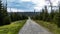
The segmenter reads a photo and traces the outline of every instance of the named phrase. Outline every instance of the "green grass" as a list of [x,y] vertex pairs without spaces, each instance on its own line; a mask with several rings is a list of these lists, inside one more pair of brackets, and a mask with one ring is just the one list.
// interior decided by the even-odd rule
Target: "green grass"
[[58,26],[52,22],[51,24],[51,22],[47,22],[38,20],[35,20],[37,23],[47,28],[54,34],[60,34],[60,28],[56,27]]
[[18,34],[19,31],[25,23],[26,21],[27,20],[24,20],[20,21],[12,22],[10,25],[0,26],[0,34]]

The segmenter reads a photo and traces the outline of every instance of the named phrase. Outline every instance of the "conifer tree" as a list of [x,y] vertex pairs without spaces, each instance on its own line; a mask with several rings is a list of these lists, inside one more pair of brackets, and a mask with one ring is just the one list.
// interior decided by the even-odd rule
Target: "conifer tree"
[[[5,5],[3,5],[2,0],[0,0],[0,25],[5,25],[10,24],[10,19],[7,12],[7,2],[5,7]],[[3,8],[2,9],[2,7],[3,7]]]
[[2,9],[2,1],[0,0],[0,25],[4,24],[2,23],[3,21]]
[[59,24],[57,24],[59,28],[60,26],[60,1],[59,3],[59,11],[58,16],[57,20],[58,18],[57,23]]
[[43,16],[43,20],[46,21],[48,20],[49,13],[48,15],[47,5],[46,7],[45,5],[45,8]]
[[43,8],[41,13],[40,11],[40,20],[43,20],[44,10]]

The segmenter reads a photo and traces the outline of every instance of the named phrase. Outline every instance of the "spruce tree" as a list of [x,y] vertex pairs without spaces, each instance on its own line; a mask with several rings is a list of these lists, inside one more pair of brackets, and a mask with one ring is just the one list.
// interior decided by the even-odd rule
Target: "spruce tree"
[[53,20],[53,21],[56,25],[58,21],[58,16],[59,12],[57,11],[55,11],[55,14]]
[[40,20],[43,20],[44,10],[43,8],[41,13],[40,11]]
[[[2,2],[2,0],[0,0],[0,25],[5,25],[10,24],[10,20],[9,16],[7,12],[7,3],[4,5]],[[3,7],[3,8],[2,9],[2,7]]]
[[48,13],[47,6],[45,6],[44,14],[43,15],[43,19],[44,21],[48,21],[48,18],[49,14]]
[[53,20],[55,13],[53,9],[50,14],[50,18],[51,20],[49,21],[53,21]]
[[57,24],[59,28],[60,26],[60,1],[59,3],[59,8],[58,19],[57,17],[58,21],[57,19],[58,24]]
[[0,25],[4,24],[1,22],[3,22],[3,18],[2,11],[3,13],[2,8],[2,1],[0,0]]
[[54,21],[58,26],[59,28],[60,26],[60,1],[58,7],[59,5],[59,12],[57,13],[56,11],[56,14],[54,18],[55,21]]

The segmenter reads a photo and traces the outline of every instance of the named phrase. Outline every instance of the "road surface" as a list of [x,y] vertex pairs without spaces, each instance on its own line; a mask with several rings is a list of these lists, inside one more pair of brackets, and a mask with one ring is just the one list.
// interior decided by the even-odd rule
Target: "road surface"
[[30,19],[28,19],[26,23],[19,32],[18,34],[50,34],[52,33],[48,31],[48,30],[41,26],[37,24],[37,23]]

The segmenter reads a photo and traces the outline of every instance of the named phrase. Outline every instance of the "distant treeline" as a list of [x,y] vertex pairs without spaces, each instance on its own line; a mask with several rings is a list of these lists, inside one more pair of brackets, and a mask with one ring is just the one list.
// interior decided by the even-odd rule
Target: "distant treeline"
[[20,20],[28,19],[28,16],[21,14],[21,15],[16,12],[17,13],[12,13],[8,15],[11,17],[11,21],[15,21]]
[[41,20],[49,22],[53,22],[53,23],[57,24],[58,27],[60,27],[60,6],[59,4],[59,9],[56,10],[56,11],[52,9],[50,13],[49,13],[46,5],[45,8],[43,8],[39,15],[34,16],[30,17],[35,20]]
[[13,13],[9,15],[7,11],[7,3],[5,4],[2,3],[2,0],[0,0],[0,26],[5,25],[7,25],[14,21],[21,20],[29,18],[28,17],[24,15],[18,15],[17,13]]
[[39,12],[20,12],[16,11],[18,12],[8,12],[9,15],[13,13],[15,13],[19,15],[31,16],[39,15],[41,13]]

